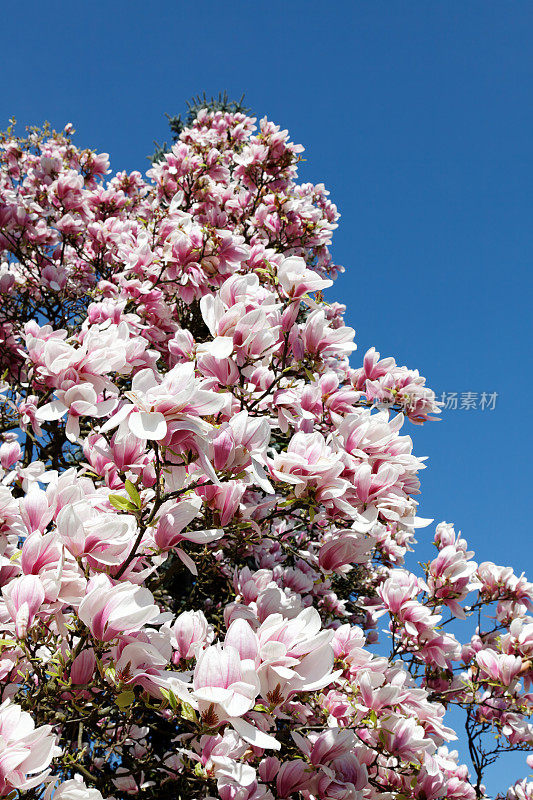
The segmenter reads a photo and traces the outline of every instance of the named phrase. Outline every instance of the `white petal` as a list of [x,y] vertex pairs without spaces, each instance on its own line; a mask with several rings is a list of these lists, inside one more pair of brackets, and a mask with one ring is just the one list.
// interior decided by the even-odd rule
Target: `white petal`
[[126,403],[106,422],[99,429],[101,433],[103,433],[116,427],[122,422],[126,419],[126,418],[131,412],[133,408],[133,404]]
[[281,744],[273,737],[259,730],[241,718],[230,718],[229,721],[237,732],[244,740],[253,745],[265,749],[273,749],[277,750],[281,749]]
[[67,407],[62,402],[55,398],[54,400],[38,409],[37,408],[36,416],[39,421],[50,421],[59,419],[66,413]]
[[69,415],[66,426],[65,431],[67,439],[72,442],[76,442],[79,436],[80,432],[79,418],[76,416]]
[[186,539],[197,544],[205,544],[214,541],[223,537],[224,533],[224,529],[205,529],[207,530],[195,531],[191,531],[180,534]]
[[251,461],[251,466],[249,469],[255,481],[263,490],[269,494],[273,494],[275,493],[273,488],[267,477],[266,471],[261,463],[257,459],[252,456]]
[[147,368],[142,370],[141,370],[135,374],[132,380],[132,392],[135,393],[144,394],[150,389],[157,385],[157,381],[152,369]]
[[131,412],[128,423],[130,430],[136,437],[141,439],[160,440],[166,436],[167,432],[167,424],[164,415],[159,412]]
[[197,353],[210,355],[218,359],[228,358],[233,353],[233,337],[219,336],[209,342],[202,344],[197,347]]

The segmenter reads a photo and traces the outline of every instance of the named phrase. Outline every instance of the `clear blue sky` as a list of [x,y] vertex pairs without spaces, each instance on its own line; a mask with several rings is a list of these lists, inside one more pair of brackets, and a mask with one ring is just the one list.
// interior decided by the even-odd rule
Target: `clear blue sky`
[[[348,304],[347,322],[355,328],[361,357],[369,345],[426,375],[430,385],[440,392],[498,392],[495,410],[447,411],[441,423],[411,429],[417,454],[430,456],[423,475],[422,515],[456,522],[479,557],[533,573],[528,495],[531,482],[531,418],[533,391],[531,372],[532,160],[533,4],[519,0],[368,0],[237,2],[140,2],[133,0],[83,2],[5,2],[1,57],[0,127],[14,114],[21,124],[51,122],[56,128],[73,121],[79,144],[110,152],[113,169],[146,169],[154,140],[168,138],[164,112],[177,113],[196,92],[243,94],[257,116],[266,115],[290,130],[293,140],[307,147],[301,178],[327,184],[342,216],[332,252],[347,269],[329,296]],[[493,790],[526,773],[524,756],[510,758],[492,774]]]

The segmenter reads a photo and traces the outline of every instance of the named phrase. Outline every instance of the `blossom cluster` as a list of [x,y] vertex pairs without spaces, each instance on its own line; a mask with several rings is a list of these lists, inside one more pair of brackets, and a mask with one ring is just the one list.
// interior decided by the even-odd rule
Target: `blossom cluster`
[[[297,183],[301,147],[269,120],[204,108],[148,173],[110,173],[108,156],[74,146],[70,124],[61,133],[32,129],[22,138],[9,129],[0,142],[0,364],[3,374],[0,399],[0,796],[51,800],[119,800],[131,796],[234,800],[471,800],[490,796],[483,775],[499,753],[532,749],[533,585],[507,567],[476,561],[465,540],[446,522],[435,527],[436,556],[417,574],[406,568],[417,530],[432,523],[418,515],[419,472],[425,467],[403,425],[434,420],[441,407],[419,373],[369,349],[358,368],[350,364],[356,332],[344,323],[344,306],[323,299],[341,269],[328,251],[339,214],[323,185]],[[446,714],[451,709],[464,714],[472,765],[462,764]],[[533,797],[533,785],[522,779],[508,790],[509,799]]]

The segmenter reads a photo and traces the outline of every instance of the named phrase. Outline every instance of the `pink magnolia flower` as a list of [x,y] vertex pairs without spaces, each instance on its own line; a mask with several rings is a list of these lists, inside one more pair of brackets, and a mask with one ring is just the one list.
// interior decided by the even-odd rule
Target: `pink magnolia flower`
[[237,513],[240,507],[243,496],[246,489],[246,484],[242,481],[228,481],[222,483],[218,486],[207,484],[201,487],[196,490],[197,494],[202,497],[207,507],[219,513],[219,523],[222,527],[226,526]]
[[196,702],[205,723],[213,727],[217,726],[224,722],[230,722],[238,733],[247,741],[259,747],[279,749],[281,745],[272,737],[267,735],[241,718],[254,707],[260,688],[259,682],[253,662],[241,659],[237,650],[228,645],[223,647],[219,644],[208,647],[199,655],[194,672],[192,696]]
[[178,616],[172,628],[173,637],[172,644],[176,652],[175,656],[178,662],[180,659],[187,660],[197,656],[213,636],[206,618],[202,611],[186,611]]
[[110,579],[104,574],[99,574],[92,578],[87,587],[87,591],[78,608],[78,616],[88,627],[95,638],[105,642],[110,641],[125,633],[140,630],[145,624],[155,621],[161,612],[154,603],[152,594],[148,589],[137,586],[127,581],[113,585]]
[[113,654],[115,663],[115,680],[128,685],[140,685],[152,696],[161,697],[160,685],[171,656],[171,647],[165,635],[157,635],[149,638],[144,634],[134,637],[123,638]]
[[486,648],[476,654],[476,660],[483,673],[493,680],[501,683],[505,686],[509,686],[519,673],[522,666],[522,660],[519,656],[509,655],[498,653],[490,648]]
[[33,485],[24,497],[19,500],[21,516],[29,533],[36,531],[44,531],[44,530],[53,517],[53,508],[51,508],[48,497],[44,491],[35,485]]
[[276,770],[276,787],[279,798],[287,798],[299,791],[309,788],[313,772],[308,765],[300,759],[284,762],[279,769]]
[[36,575],[25,575],[15,579],[2,589],[2,594],[8,611],[15,624],[16,637],[25,638],[28,630],[32,625],[45,599],[45,592],[41,580]]
[[506,800],[532,800],[533,796],[533,781],[529,781],[526,779],[518,781],[512,786],[508,790],[506,794]]
[[93,648],[89,648],[84,650],[73,659],[70,671],[70,676],[73,684],[85,684],[89,683],[94,674],[96,667],[96,660]]
[[100,564],[114,565],[120,564],[129,552],[137,534],[135,520],[130,516],[107,513],[98,510],[86,500],[79,500],[62,508],[57,517],[57,532],[60,539],[72,555],[78,558],[89,556]]
[[414,718],[403,718],[396,714],[389,714],[383,721],[382,737],[384,746],[393,755],[400,758],[413,760],[423,764],[425,752],[431,754],[435,749],[435,742],[427,736],[423,726],[419,725]]
[[353,564],[359,564],[364,563],[369,560],[374,541],[372,538],[366,538],[353,532],[349,531],[339,531],[338,534],[346,534],[330,540],[326,542],[321,546],[319,556],[319,564],[322,569],[327,572],[347,572]]
[[355,333],[354,329],[346,326],[334,328],[327,321],[325,313],[322,309],[316,309],[311,313],[302,327],[300,333],[303,349],[303,353],[318,356],[325,358],[333,356],[337,357],[350,354],[357,347],[353,340]]
[[[168,501],[161,506],[158,524],[154,536],[154,540],[158,547],[165,550],[176,546],[179,542],[189,538],[189,534],[182,531],[199,515],[202,505],[201,498],[196,495],[192,496],[178,502]],[[191,540],[201,542],[202,538],[198,538],[198,532],[190,532]],[[204,541],[210,541],[209,536]]]
[[36,530],[28,536],[23,545],[20,562],[23,573],[37,575],[45,568],[51,566],[58,566],[62,558],[61,544],[56,532],[53,532],[43,535],[37,530]]
[[320,616],[315,608],[306,608],[292,619],[286,620],[279,614],[270,614],[257,631],[259,667],[257,671],[261,686],[261,696],[277,704],[297,691],[311,691],[323,688],[334,681],[341,671],[332,672],[333,664],[332,631],[322,630]]
[[283,262],[278,269],[277,277],[282,288],[287,297],[293,300],[302,298],[306,294],[310,292],[320,291],[333,285],[333,281],[321,278],[316,272],[307,268],[304,258],[301,258],[292,256],[283,260]]
[[420,585],[418,579],[413,574],[403,570],[394,570],[390,577],[378,588],[377,592],[382,599],[385,605],[391,614],[398,614],[403,608],[405,603],[415,598],[420,590]]
[[0,463],[3,469],[8,470],[21,458],[21,448],[19,442],[15,440],[16,441],[4,441],[0,446]]
[[123,405],[100,430],[104,432],[122,423],[135,436],[140,439],[162,441],[167,435],[169,422],[179,422],[185,429],[194,433],[205,434],[208,429],[205,424],[201,424],[198,418],[219,412],[227,404],[227,398],[204,387],[204,382],[194,377],[194,364],[185,363],[177,365],[160,379],[151,369],[145,369],[136,373],[132,381],[132,389],[127,395],[131,402]]
[[177,545],[184,540],[200,545],[209,543],[221,538],[224,534],[223,529],[196,530],[185,531],[184,529],[199,513],[202,506],[201,498],[196,494],[177,503],[169,501],[161,506],[160,517],[154,536],[155,543],[162,551],[173,549],[180,559],[193,574],[197,575],[197,569],[193,560]]
[[457,548],[455,543],[442,547],[437,557],[430,562],[427,583],[432,596],[443,601],[445,605],[452,609],[455,615],[460,618],[465,618],[465,614],[458,601],[464,600],[469,592],[477,584],[471,585],[471,578],[477,570],[477,564],[466,559],[464,551]]
[[345,730],[332,728],[323,732],[311,733],[306,737],[294,731],[291,735],[296,745],[313,766],[325,765],[352,752],[355,745],[355,738],[354,733],[350,730]]
[[45,800],[73,800],[105,800],[99,790],[95,788],[87,786],[79,775],[76,778],[65,781],[56,786],[52,783],[47,790],[45,796]]
[[344,469],[340,456],[332,451],[320,433],[312,433],[308,434],[300,432],[293,436],[285,452],[275,454],[270,463],[270,471],[272,476],[278,480],[293,485],[296,496],[301,497],[309,487],[316,491],[318,499],[342,495],[348,487],[348,483],[339,477]]
[[66,429],[66,435],[69,440],[74,442],[78,439],[80,432],[79,417],[84,416],[99,418],[106,416],[113,411],[117,404],[117,400],[113,398],[106,400],[99,399],[94,387],[90,384],[81,384],[72,387],[65,391],[56,390],[56,399],[38,409],[37,416],[39,422],[49,421],[59,419],[68,414]]
[[194,695],[198,702],[200,713],[204,716],[212,716],[215,724],[219,724],[229,717],[241,716],[252,708],[259,689],[259,685],[252,665],[242,661],[237,651],[231,646],[214,645],[205,649],[198,658],[193,679]]
[[39,784],[46,778],[47,770],[54,756],[59,752],[55,745],[55,736],[50,725],[46,725],[36,728],[32,716],[8,700],[0,706],[0,794],[7,795],[14,789],[24,792]]

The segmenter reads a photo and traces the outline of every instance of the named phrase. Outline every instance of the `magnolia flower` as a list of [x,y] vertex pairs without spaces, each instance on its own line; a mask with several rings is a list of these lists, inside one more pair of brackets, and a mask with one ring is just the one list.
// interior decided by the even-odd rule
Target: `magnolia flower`
[[100,430],[105,432],[121,424],[121,432],[126,426],[132,434],[140,439],[161,441],[166,438],[169,422],[179,422],[185,430],[204,435],[210,427],[197,418],[219,412],[227,403],[227,399],[222,395],[204,388],[204,383],[195,377],[193,364],[178,364],[161,378],[152,369],[145,369],[136,373],[132,380],[132,390],[126,394],[131,403],[125,403]]
[[519,656],[509,655],[498,653],[490,648],[486,648],[476,654],[476,660],[482,672],[491,679],[495,681],[500,682],[505,686],[509,686],[519,673],[522,667],[522,660]]
[[374,545],[374,540],[371,538],[366,538],[362,536],[353,535],[353,531],[344,531],[347,535],[340,536],[324,543],[320,549],[319,558],[319,564],[321,568],[327,572],[347,572],[353,564],[359,564],[364,563],[369,560],[371,551]]
[[212,637],[207,619],[202,611],[186,611],[178,616],[172,628],[173,637],[172,644],[176,652],[176,660],[188,660],[198,655],[199,653]]
[[159,637],[150,642],[139,639],[129,642],[124,646],[115,662],[115,671],[116,679],[120,680],[126,684],[139,685],[148,691],[151,695],[161,697],[158,686],[161,682],[156,679],[163,677],[165,668],[169,661],[171,653],[169,643]]
[[49,724],[36,728],[31,715],[7,700],[0,707],[0,794],[7,795],[13,789],[23,792],[41,783],[48,773],[46,769],[50,764],[53,757],[61,752],[55,746],[56,737]]
[[321,630],[321,617],[313,607],[303,610],[291,620],[286,620],[279,614],[270,614],[255,633],[245,619],[236,619],[230,625],[226,638],[226,644],[237,650],[246,663],[254,663],[259,680],[261,696],[268,701],[277,704],[296,692],[314,691],[323,688],[335,680],[341,672],[332,672],[333,662],[332,631]]
[[7,609],[15,624],[16,637],[25,638],[28,630],[32,625],[37,613],[45,600],[45,592],[41,580],[36,575],[25,575],[11,581],[2,591]]
[[79,500],[62,508],[57,517],[57,532],[65,547],[76,557],[84,557],[89,556],[99,563],[110,565],[116,565],[122,562],[131,548],[137,534],[134,517],[98,511],[87,500]]
[[80,776],[77,776],[73,779],[65,781],[56,786],[50,784],[45,794],[45,800],[75,800],[105,800],[100,792],[97,788],[88,787]]
[[[293,436],[285,452],[275,454],[271,462],[271,474],[279,480],[294,485],[298,497],[305,491],[307,484],[324,486],[324,482],[338,479],[344,468],[339,456],[330,449],[321,433],[312,433],[308,434],[300,432]],[[344,485],[343,481],[339,479],[339,485]]]
[[435,742],[428,737],[424,728],[413,718],[403,718],[396,714],[389,714],[383,721],[382,739],[385,747],[392,755],[400,758],[412,760],[419,763],[424,763],[424,758],[426,753],[432,754],[435,750]]
[[292,300],[299,299],[309,292],[318,291],[329,287],[333,285],[333,281],[323,279],[315,272],[307,268],[305,260],[302,258],[293,256],[286,258],[278,269],[277,275],[279,282],[287,296]]
[[116,407],[117,403],[116,397],[106,400],[99,398],[93,386],[87,383],[74,386],[65,391],[56,390],[56,399],[38,409],[36,417],[39,422],[58,420],[68,413],[68,417],[65,432],[68,439],[74,443],[78,438],[80,433],[79,416],[86,416],[100,418],[106,416]]
[[0,446],[0,464],[3,469],[7,470],[15,464],[21,458],[21,448],[19,442],[16,440],[6,440]]
[[272,778],[276,780],[276,787],[279,798],[289,797],[301,790],[309,787],[313,772],[305,761],[299,759],[286,762],[277,767],[276,771]]
[[183,531],[199,513],[202,506],[202,499],[197,495],[192,495],[177,503],[169,501],[161,506],[160,517],[154,536],[155,544],[163,551],[173,549],[180,559],[193,574],[197,575],[197,569],[193,560],[177,545],[184,540],[200,545],[209,543],[221,538],[224,534],[223,529],[196,530]]
[[160,611],[153,601],[153,596],[149,590],[126,581],[113,585],[110,579],[104,574],[99,574],[92,578],[88,585],[86,594],[78,608],[78,615],[96,638],[105,642],[109,641],[124,633],[140,630],[145,624],[155,621],[159,615]]
[[259,688],[253,665],[242,661],[237,651],[229,646],[214,645],[203,651],[198,658],[193,680],[194,694],[198,702],[200,713],[207,718],[214,720],[214,724],[219,724],[229,717],[241,716],[253,707]]
[[259,747],[279,749],[281,745],[272,737],[267,735],[240,717],[253,708],[260,687],[253,662],[241,659],[236,649],[228,645],[223,647],[219,644],[207,648],[199,655],[194,672],[192,695],[205,723],[213,728],[224,722],[230,722],[238,733],[247,741]]

